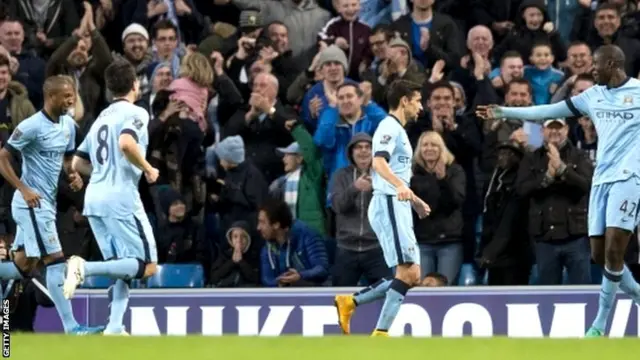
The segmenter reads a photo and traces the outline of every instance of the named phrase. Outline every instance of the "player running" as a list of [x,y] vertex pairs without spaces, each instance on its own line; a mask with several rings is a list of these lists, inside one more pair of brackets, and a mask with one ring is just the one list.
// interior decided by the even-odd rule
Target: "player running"
[[[615,45],[606,45],[599,48],[594,55],[595,77],[598,84],[580,94],[560,103],[532,107],[510,108],[494,106],[478,106],[477,115],[486,119],[520,119],[541,122],[546,119],[575,116],[588,116],[594,123],[598,136],[597,162],[593,177],[588,214],[592,256],[595,262],[604,266],[599,302],[599,310],[591,328],[586,332],[587,337],[603,337],[609,315],[619,287],[636,302],[640,304],[640,287],[624,264],[624,256],[630,236],[639,223],[640,177],[640,94],[640,80],[628,77],[624,71],[625,59],[623,51]],[[571,176],[571,166],[562,163],[556,171],[555,181],[563,181]]]
[[159,172],[144,159],[148,143],[148,127],[149,116],[146,110],[133,104],[139,94],[139,86],[134,67],[125,61],[116,61],[107,67],[104,75],[107,88],[114,96],[114,102],[100,114],[74,156],[72,163],[73,169],[84,175],[91,175],[86,192],[83,214],[87,217],[105,261],[88,262],[77,256],[69,258],[67,275],[64,285],[64,295],[68,298],[72,297],[77,286],[84,281],[85,276],[102,275],[117,279],[112,289],[112,299],[109,322],[103,334],[110,335],[126,334],[123,324],[123,318],[128,304],[130,279],[141,279],[152,275],[156,272],[157,254],[154,236],[138,192],[138,185],[142,172],[150,183],[155,182]]
[[356,307],[386,297],[376,328],[371,336],[388,336],[388,330],[392,324],[408,291],[420,281],[420,255],[413,230],[412,206],[421,219],[429,214],[430,208],[409,189],[409,184],[412,173],[412,157],[413,151],[404,127],[408,121],[414,121],[422,109],[420,87],[405,81],[395,81],[388,89],[387,98],[390,109],[389,115],[380,122],[372,140],[374,157],[372,165],[373,171],[372,179],[373,195],[368,211],[369,221],[381,245],[387,265],[391,268],[396,267],[395,279],[383,279],[353,295],[337,295],[335,300],[340,326],[345,334],[350,334],[350,320]]
[[[68,175],[72,190],[77,191],[83,186],[81,177],[71,169],[70,162],[75,146],[75,121],[66,113],[75,105],[76,97],[75,83],[72,78],[65,76],[53,76],[46,80],[43,87],[45,100],[43,109],[20,123],[16,128],[0,153],[0,173],[16,190],[13,197],[11,212],[17,228],[13,249],[14,253],[13,262],[0,262],[0,278],[4,280],[28,278],[41,259],[46,267],[46,285],[62,322],[65,333],[80,335],[102,332],[103,327],[91,328],[79,325],[75,319],[70,301],[63,296],[62,285],[64,279],[65,259],[58,236],[56,226],[56,200],[59,177],[62,167]],[[12,167],[12,158],[22,157],[22,175],[19,179]]]

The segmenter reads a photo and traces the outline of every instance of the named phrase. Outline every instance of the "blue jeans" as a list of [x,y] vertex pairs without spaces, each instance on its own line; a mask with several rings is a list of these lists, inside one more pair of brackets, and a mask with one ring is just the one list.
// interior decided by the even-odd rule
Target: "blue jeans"
[[461,267],[463,260],[463,244],[460,242],[453,242],[455,243],[435,244],[419,244],[421,260],[421,265],[422,277],[432,272],[437,272],[447,277],[449,284],[453,284],[455,282]]
[[536,261],[538,268],[538,285],[558,285],[562,284],[562,278],[563,268],[566,268],[568,279],[568,284],[575,285],[582,285],[591,284],[591,258],[589,240],[586,236],[574,240],[555,242],[543,242],[539,241],[535,242]]

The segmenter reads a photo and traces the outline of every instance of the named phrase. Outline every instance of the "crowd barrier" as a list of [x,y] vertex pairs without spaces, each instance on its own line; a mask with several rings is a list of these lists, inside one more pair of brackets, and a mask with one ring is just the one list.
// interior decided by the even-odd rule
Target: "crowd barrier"
[[[300,288],[296,289],[151,289],[133,290],[124,322],[131,335],[224,335],[267,336],[292,335],[315,336],[339,334],[337,314],[333,306],[334,294],[355,291],[350,288]],[[397,318],[389,332],[393,336],[409,335],[418,337],[441,336],[447,337],[470,336],[480,337],[497,336],[522,337],[581,337],[597,313],[599,286],[578,286],[544,287],[528,286],[524,287],[507,287],[423,288],[412,290],[401,308]],[[108,300],[106,290],[79,290],[73,300],[74,311],[79,322],[89,325],[105,324],[108,316]],[[639,310],[628,297],[620,293],[612,310],[608,332],[612,337],[639,336]],[[352,333],[367,334],[374,328],[382,302],[360,306],[352,321]],[[39,308],[36,319],[36,332],[62,332],[61,325],[54,308]]]

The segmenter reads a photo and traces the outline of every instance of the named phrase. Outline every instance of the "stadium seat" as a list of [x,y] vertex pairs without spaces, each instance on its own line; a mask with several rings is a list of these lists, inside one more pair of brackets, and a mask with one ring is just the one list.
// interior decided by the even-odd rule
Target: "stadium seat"
[[200,288],[204,286],[204,277],[201,265],[195,264],[164,264],[158,266],[158,270],[156,274],[146,280],[146,288]]
[[89,276],[85,278],[84,282],[81,287],[91,289],[105,289],[112,285],[115,281],[109,277],[101,276]]
[[[473,264],[462,264],[458,278],[458,286],[473,286],[477,285],[477,277],[475,269]],[[453,279],[449,281],[456,281]]]

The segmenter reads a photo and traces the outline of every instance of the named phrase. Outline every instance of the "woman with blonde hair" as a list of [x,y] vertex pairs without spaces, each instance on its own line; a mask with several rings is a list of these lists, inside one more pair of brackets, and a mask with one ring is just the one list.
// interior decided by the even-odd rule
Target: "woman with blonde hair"
[[452,282],[456,280],[463,258],[462,230],[463,226],[462,209],[466,194],[466,178],[463,168],[454,161],[454,157],[446,146],[443,139],[439,133],[432,131],[427,131],[420,136],[414,154],[413,176],[411,180],[411,188],[416,195],[431,206],[431,215],[424,219],[414,218],[414,229],[421,253],[421,268],[423,274],[437,272],[443,275]]

